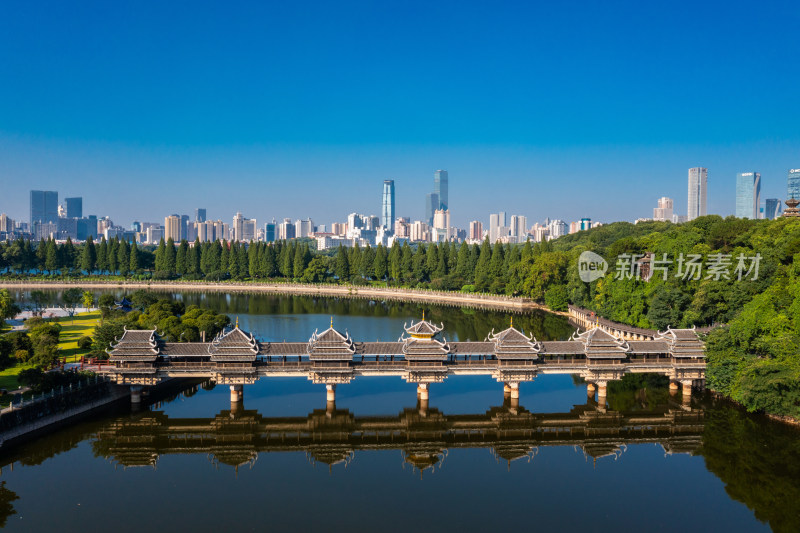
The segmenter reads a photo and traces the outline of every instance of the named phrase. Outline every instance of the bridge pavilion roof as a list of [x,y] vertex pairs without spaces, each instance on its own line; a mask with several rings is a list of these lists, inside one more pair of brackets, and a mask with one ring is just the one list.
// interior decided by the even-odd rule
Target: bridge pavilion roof
[[155,329],[151,330],[129,330],[125,327],[122,337],[115,339],[115,342],[107,352],[110,356],[110,361],[155,361],[160,354],[163,344]]
[[672,329],[669,326],[665,332],[658,332],[655,340],[664,342],[668,348],[668,352],[674,357],[683,358],[704,358],[704,344],[699,338],[695,329]]
[[425,320],[423,313],[423,318],[420,322],[414,323],[413,319],[410,326],[404,326],[405,331],[413,338],[428,339],[432,338],[443,330],[443,325],[437,326],[430,322]]
[[310,360],[351,360],[356,350],[354,343],[347,332],[344,334],[334,329],[331,322],[331,326],[326,330],[319,334],[315,331],[309,341],[306,348]]
[[621,359],[627,357],[630,347],[627,341],[615,337],[598,327],[595,327],[581,333],[573,334],[570,340],[582,343],[586,357],[592,359]]
[[431,323],[424,320],[416,323],[412,322],[410,326],[404,326],[405,331],[411,336],[407,337],[402,334],[398,342],[402,342],[402,352],[406,359],[411,360],[445,360],[451,351],[446,339],[440,340],[435,337],[443,330],[443,326],[438,327]]
[[497,355],[498,359],[509,358],[527,358],[536,359],[538,354],[541,349],[541,344],[532,336],[526,336],[520,331],[516,329],[512,326],[496,334],[492,331],[486,341],[493,344],[493,353]]
[[232,328],[225,330],[218,334],[208,346],[208,352],[211,356],[212,361],[253,361],[259,352],[259,348],[258,343],[251,333],[246,333],[239,328],[238,324]]

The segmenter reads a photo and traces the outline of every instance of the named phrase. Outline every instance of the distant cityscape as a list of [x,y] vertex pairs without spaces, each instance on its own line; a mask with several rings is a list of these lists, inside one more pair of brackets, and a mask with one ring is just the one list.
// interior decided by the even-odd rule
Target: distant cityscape
[[[93,239],[119,239],[146,245],[156,245],[162,240],[207,242],[221,240],[244,242],[259,241],[269,242],[302,238],[316,239],[318,251],[331,248],[376,245],[392,246],[395,242],[402,243],[456,242],[479,243],[488,238],[490,242],[512,243],[541,242],[596,227],[604,223],[585,218],[570,222],[547,218],[528,227],[528,217],[501,212],[489,214],[488,227],[480,220],[471,221],[466,229],[451,225],[448,170],[435,170],[432,191],[425,195],[425,219],[412,221],[409,217],[396,217],[395,180],[384,179],[380,215],[352,213],[343,221],[316,225],[312,218],[297,220],[286,218],[279,222],[274,219],[259,226],[257,220],[248,218],[237,212],[230,223],[207,219],[207,208],[195,208],[194,217],[184,214],[172,214],[157,222],[134,221],[129,227],[115,224],[109,216],[83,215],[83,197],[68,197],[60,204],[57,191],[30,190],[30,217],[27,222],[14,220],[0,213],[0,241],[21,238],[35,240],[49,239],[78,242]],[[688,202],[686,215],[676,213],[673,199],[665,196],[658,199],[651,218],[638,218],[635,223],[650,221],[686,222],[707,214],[708,168],[695,167],[688,170]],[[754,219],[773,219],[782,215],[782,201],[777,198],[761,199],[761,176],[759,172],[752,171],[735,174],[735,217]],[[800,199],[800,169],[789,169],[787,176],[787,199]]]

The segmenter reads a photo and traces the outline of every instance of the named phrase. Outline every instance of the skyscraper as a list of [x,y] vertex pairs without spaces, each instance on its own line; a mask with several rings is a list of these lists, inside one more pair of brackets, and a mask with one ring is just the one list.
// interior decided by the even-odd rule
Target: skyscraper
[[30,190],[30,223],[32,227],[34,223],[57,223],[58,217],[58,195],[57,191],[44,191]]
[[525,216],[519,215],[512,215],[510,221],[510,233],[516,242],[523,243],[528,239],[527,219]]
[[448,179],[448,172],[445,170],[437,170],[434,174],[434,194],[437,194],[439,205],[434,210],[440,209],[443,210],[449,210]]
[[82,218],[82,197],[74,197],[72,198],[65,198],[66,210],[65,214],[66,218]]
[[174,242],[180,242],[181,238],[181,220],[180,216],[176,215],[171,215],[166,217],[165,216],[164,233],[164,239],[167,240],[170,238],[172,238]]
[[687,220],[692,220],[696,218],[707,214],[707,168],[698,167],[688,169],[688,201]]
[[432,226],[435,211],[439,209],[440,202],[438,194],[434,192],[426,195],[425,207],[425,211],[426,215],[425,218],[427,224]]
[[196,212],[195,222],[205,222],[207,218],[207,210],[204,208],[198,208],[197,207]]
[[781,214],[781,203],[780,199],[773,198],[769,198],[765,200],[765,207],[764,218],[769,219],[774,219],[778,218]]
[[790,169],[788,172],[788,176],[787,199],[795,198],[796,199],[800,199],[800,168],[796,169]]
[[381,215],[381,226],[392,231],[395,217],[395,191],[394,180],[383,180],[383,187],[382,206]]
[[483,227],[481,221],[471,221],[469,227],[469,239],[475,241],[481,240],[483,233]]
[[735,215],[740,218],[744,218],[757,219],[760,202],[760,174],[757,172],[746,172],[744,173],[738,173],[736,177],[736,206]]

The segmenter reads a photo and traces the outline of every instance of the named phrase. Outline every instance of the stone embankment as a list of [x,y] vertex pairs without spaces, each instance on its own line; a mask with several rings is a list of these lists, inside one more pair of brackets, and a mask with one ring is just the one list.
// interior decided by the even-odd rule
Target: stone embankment
[[100,378],[94,378],[88,382],[52,391],[19,404],[14,404],[0,412],[0,452],[20,440],[60,426],[67,422],[83,416],[96,409],[103,407],[130,396],[130,388],[115,385]]
[[566,312],[553,312],[545,306],[527,298],[479,293],[465,293],[452,291],[442,291],[330,284],[273,283],[169,281],[154,281],[148,282],[109,280],[42,281],[22,280],[20,281],[0,281],[0,288],[33,289],[62,289],[78,286],[85,289],[146,289],[158,291],[186,291],[291,294],[339,297],[395,300],[439,305],[484,308],[521,312],[540,310],[567,316]]

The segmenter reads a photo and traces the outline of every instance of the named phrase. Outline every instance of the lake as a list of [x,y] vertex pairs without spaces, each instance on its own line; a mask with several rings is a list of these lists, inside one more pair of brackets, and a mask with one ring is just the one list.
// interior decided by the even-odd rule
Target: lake
[[[229,387],[197,382],[150,397],[151,403],[133,411],[126,405],[0,454],[0,521],[8,531],[99,530],[284,530],[479,531],[503,528],[572,531],[721,531],[800,531],[800,431],[745,412],[723,401],[697,395],[687,406],[658,379],[643,375],[610,384],[607,407],[587,398],[586,385],[569,376],[541,376],[520,386],[519,406],[511,406],[501,384],[487,377],[455,376],[431,387],[427,410],[417,403],[416,386],[397,378],[361,378],[337,387],[335,407],[325,404],[325,387],[300,378],[266,379],[244,387],[244,403],[231,405]],[[357,340],[397,340],[407,322],[420,319],[424,307],[411,303],[249,294],[204,294],[185,292],[171,296],[223,312],[264,341],[306,341],[315,329],[325,330],[331,322]],[[510,316],[496,311],[424,306],[426,318],[443,325],[448,340],[483,340],[490,331],[507,328]],[[541,340],[567,339],[574,330],[563,317],[541,313],[514,316],[514,325]]]

